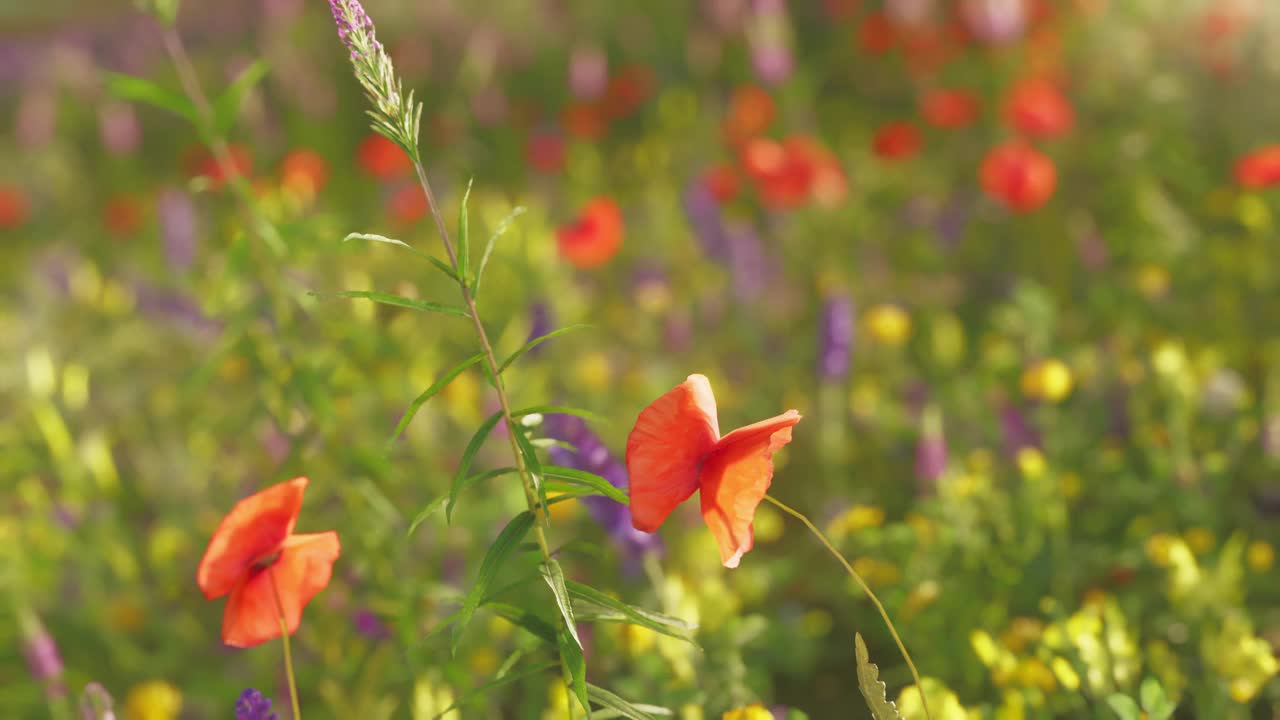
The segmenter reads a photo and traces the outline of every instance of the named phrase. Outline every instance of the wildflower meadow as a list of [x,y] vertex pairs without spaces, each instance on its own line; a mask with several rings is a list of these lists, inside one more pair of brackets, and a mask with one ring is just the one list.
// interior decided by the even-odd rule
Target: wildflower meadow
[[1280,4],[1259,0],[50,0],[0,4],[0,720],[108,720],[655,720],[1132,720],[1280,718],[1280,579],[1280,54]]

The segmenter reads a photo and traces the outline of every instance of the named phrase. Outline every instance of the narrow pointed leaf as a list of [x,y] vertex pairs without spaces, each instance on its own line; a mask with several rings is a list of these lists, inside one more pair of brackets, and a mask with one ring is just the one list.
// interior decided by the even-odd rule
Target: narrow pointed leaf
[[549,415],[553,414],[572,415],[596,423],[607,423],[606,419],[588,410],[569,406],[551,405],[538,405],[512,412],[512,418],[518,418],[535,414]]
[[257,59],[234,80],[214,103],[213,111],[215,132],[221,136],[227,135],[234,126],[246,96],[266,75],[269,70],[269,65],[265,60]]
[[552,590],[565,627],[577,645],[581,648],[581,642],[577,632],[570,596],[566,587],[563,572],[558,562],[553,558],[543,565],[543,577]]
[[459,277],[452,267],[443,261],[433,256],[427,256],[434,266],[438,268],[442,272],[451,279],[457,282]]
[[521,670],[517,672],[505,674],[499,673],[493,679],[478,686],[463,694],[451,705],[443,711],[433,717],[437,720],[456,709],[487,695],[492,690],[523,679],[547,672],[557,667],[558,663],[546,663]]
[[107,72],[103,74],[107,91],[115,97],[134,102],[142,103],[177,114],[195,125],[199,125],[199,115],[191,101],[183,94],[163,87],[147,79],[126,74]]
[[471,464],[475,456],[488,438],[499,421],[504,417],[500,410],[487,418],[470,440],[464,451],[457,471],[452,482],[446,507],[446,521],[451,522],[452,510],[462,489],[466,485],[466,481]]
[[543,477],[543,470],[535,448],[525,433],[517,429],[515,433],[516,440],[525,464],[526,470],[529,474],[534,486],[537,495],[540,508],[539,515],[545,526],[549,519],[549,515],[546,511],[547,503],[547,492]]
[[470,247],[468,209],[469,198],[472,187],[472,182],[470,179],[461,201],[458,226],[458,236],[457,275],[461,282],[465,283],[469,277]]
[[860,634],[855,634],[855,648],[858,684],[875,720],[901,720],[895,704],[887,699],[885,684],[879,680],[879,669],[875,664],[870,662],[869,655],[865,644]]
[[549,479],[553,478],[569,484],[591,489],[595,494],[607,497],[624,505],[629,505],[629,496],[619,488],[600,476],[576,469],[557,466],[542,466],[542,475]]
[[442,270],[452,278],[456,279],[456,276],[449,267],[437,258],[414,247],[400,240],[373,233],[350,233],[341,241],[345,243],[354,240],[363,240],[393,245],[402,247],[437,264]]
[[[367,299],[379,303],[428,312],[437,312],[464,317],[470,317],[465,309],[455,306],[407,298],[392,294],[373,291],[342,291],[331,295],[337,297]],[[324,296],[324,293],[312,293],[313,295]]]
[[508,367],[531,349],[544,342],[560,335],[579,329],[589,327],[589,325],[583,324],[576,324],[558,329],[533,339],[528,342],[505,359],[498,368],[498,374],[500,374]]
[[505,603],[486,603],[485,608],[551,645],[556,645],[556,631],[554,627],[541,618],[527,610]]
[[571,597],[582,602],[610,611],[615,616],[599,615],[594,619],[607,620],[618,620],[647,628],[656,632],[692,643],[691,633],[697,626],[671,616],[634,607],[585,584],[566,580],[566,587]]
[[484,353],[477,353],[453,368],[416,398],[412,402],[399,422],[387,444],[389,445],[396,440],[407,427],[423,404],[432,397],[441,391],[460,374],[468,368],[484,358]]
[[[444,506],[449,496],[441,495],[426,506],[415,516],[405,535],[412,535],[416,528],[430,516]],[[470,476],[464,480],[462,488],[464,490],[474,484],[494,477],[517,472],[515,467],[503,467]]]
[[[588,696],[586,678],[586,666],[584,653],[574,630],[572,637],[563,629],[557,634],[558,648],[562,661],[569,671],[573,692],[589,720],[592,716],[591,708]],[[573,628],[572,623],[567,628]]]
[[533,525],[534,516],[527,511],[523,511],[512,519],[501,532],[489,548],[483,560],[476,580],[465,598],[461,613],[453,628],[453,647],[455,651],[462,633],[481,604],[502,565]]
[[515,219],[527,210],[522,206],[517,206],[502,220],[489,239],[476,270],[472,286],[473,290],[473,295],[478,294],[483,274],[499,237],[504,234]]
[[646,705],[636,705],[625,700],[611,692],[597,686],[587,684],[587,695],[591,702],[614,713],[619,717],[624,717],[633,720],[656,720],[660,717],[669,717],[673,715],[672,711],[661,707]]

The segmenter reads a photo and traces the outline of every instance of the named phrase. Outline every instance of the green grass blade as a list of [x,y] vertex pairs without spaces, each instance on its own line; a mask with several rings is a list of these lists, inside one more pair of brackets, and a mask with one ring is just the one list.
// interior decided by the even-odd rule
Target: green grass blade
[[603,424],[607,422],[604,418],[590,411],[570,406],[550,405],[538,405],[512,412],[512,418],[520,418],[528,415],[539,414],[545,415],[554,414],[572,415],[596,423]]
[[469,180],[460,205],[458,227],[458,235],[457,276],[460,282],[465,284],[469,277],[470,249],[468,203],[473,181]]
[[450,523],[453,508],[461,491],[466,484],[467,474],[475,456],[488,438],[499,421],[504,417],[500,410],[487,418],[470,440],[464,451],[459,467],[452,482],[446,507],[446,518]]
[[674,714],[668,709],[655,706],[633,704],[612,693],[597,686],[587,684],[587,694],[591,702],[616,714],[615,717],[623,717],[632,720],[656,720],[661,717],[669,717]]
[[476,580],[465,598],[461,613],[453,627],[453,637],[452,646],[455,651],[459,640],[476,611],[480,606],[502,565],[511,553],[520,543],[533,525],[534,519],[533,515],[527,511],[523,511],[512,519],[504,528],[485,554]]
[[563,481],[566,483],[590,489],[594,494],[603,496],[625,505],[629,505],[629,496],[601,476],[571,468],[556,466],[542,466],[542,475],[546,478],[552,478]]
[[517,206],[502,220],[489,239],[476,270],[472,286],[474,295],[478,294],[482,277],[498,239],[502,235],[506,232],[514,220],[527,210],[522,206]]
[[572,331],[590,326],[586,324],[575,324],[558,329],[533,339],[528,342],[505,359],[499,367],[497,372],[500,374],[508,367],[531,349],[544,342],[553,338]]
[[566,587],[571,597],[609,611],[614,615],[599,614],[595,619],[609,621],[620,621],[644,627],[665,635],[692,643],[691,633],[697,626],[671,616],[634,607],[585,584],[566,580]]
[[484,353],[477,353],[453,368],[417,397],[411,403],[398,424],[387,444],[389,445],[397,439],[407,427],[423,404],[442,390],[460,374],[472,365],[484,359]]
[[551,645],[556,645],[557,637],[555,628],[544,620],[526,609],[504,603],[486,603],[485,608]]
[[[416,515],[410,525],[406,535],[412,535],[418,526],[431,515],[442,507],[448,499],[449,495],[441,495],[426,506]],[[515,467],[504,467],[491,470],[465,478],[462,490],[474,484],[498,476],[518,472]]]
[[[592,716],[591,708],[587,691],[585,654],[576,637],[576,630],[572,631],[572,638],[563,628],[557,635],[559,652],[563,663],[568,669],[574,694],[589,720]],[[572,629],[572,624],[567,627]]]
[[[461,317],[469,317],[467,311],[461,307],[407,298],[392,294],[373,291],[343,291],[327,295],[334,297],[365,299],[384,304],[412,309],[427,312],[437,312],[454,315]],[[311,292],[312,295],[324,297],[325,293]]]
[[463,694],[451,705],[443,711],[434,716],[436,720],[457,709],[487,694],[493,690],[508,684],[549,671],[557,667],[559,663],[548,663],[525,669],[515,673],[498,673],[495,678],[472,689]]
[[553,558],[543,566],[543,577],[551,588],[565,626],[575,643],[581,648],[581,642],[577,632],[575,618],[570,597],[566,585],[562,569],[558,562]]
[[264,59],[257,59],[234,80],[214,103],[213,110],[215,133],[225,137],[233,128],[242,108],[245,96],[267,75],[270,66]]

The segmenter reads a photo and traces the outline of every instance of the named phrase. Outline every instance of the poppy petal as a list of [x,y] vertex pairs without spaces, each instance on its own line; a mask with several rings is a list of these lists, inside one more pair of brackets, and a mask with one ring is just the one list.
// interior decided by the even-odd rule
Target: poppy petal
[[[280,618],[282,614],[290,636],[298,629],[303,609],[316,594],[326,587],[331,578],[333,565],[340,553],[340,545],[335,531],[291,536],[285,542],[278,558],[270,568],[258,572],[233,590],[226,606],[221,637],[227,645],[244,648],[251,647],[281,636]],[[279,593],[279,610],[276,605],[275,592]]]
[[304,476],[269,487],[240,501],[223,519],[212,537],[198,568],[197,581],[207,600],[220,597],[234,590],[255,562],[277,550],[292,531],[299,513],[308,480]]
[[776,417],[735,430],[722,438],[705,460],[700,477],[701,503],[704,520],[717,540],[724,566],[730,568],[737,567],[741,558],[753,545],[753,519],[755,511],[770,486],[773,473],[772,454],[791,441],[792,427],[802,418],[797,411],[791,410]]
[[633,527],[644,532],[654,532],[677,505],[691,496],[696,489],[699,463],[717,442],[719,432],[715,401],[707,377],[694,373],[685,381],[653,402],[641,412],[627,441],[626,462],[630,479],[630,505]]

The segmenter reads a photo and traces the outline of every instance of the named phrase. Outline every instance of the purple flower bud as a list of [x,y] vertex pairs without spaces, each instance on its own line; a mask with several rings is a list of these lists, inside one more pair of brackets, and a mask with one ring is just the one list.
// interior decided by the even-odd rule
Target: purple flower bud
[[569,60],[569,87],[574,96],[579,100],[588,101],[596,99],[604,93],[608,82],[608,65],[607,56],[598,46],[580,46],[574,49]]
[[936,406],[930,406],[923,412],[921,432],[916,451],[915,470],[921,490],[930,493],[936,488],[937,482],[945,472],[948,461],[948,449],[944,432],[941,413]]
[[827,380],[840,380],[846,377],[849,371],[851,349],[855,332],[854,307],[847,293],[839,292],[829,296],[823,306],[819,339],[819,351],[818,366],[819,376]]
[[235,720],[278,720],[278,714],[271,711],[272,701],[266,697],[258,690],[250,688],[243,691],[235,703]]
[[730,257],[729,244],[724,223],[719,206],[710,190],[700,180],[695,180],[686,190],[683,197],[683,205],[690,224],[707,257],[727,265]]
[[390,636],[389,629],[375,613],[366,608],[359,608],[352,614],[352,622],[357,632],[367,638],[374,640],[382,640]]
[[171,269],[179,271],[187,270],[193,264],[198,246],[198,233],[196,209],[188,193],[174,189],[163,191],[157,201],[157,212],[163,245],[167,261]]
[[766,286],[768,279],[768,267],[763,245],[754,228],[746,222],[736,222],[727,228],[729,260],[734,296],[740,302],[750,302],[759,296]]
[[749,35],[751,39],[751,57],[753,68],[761,82],[768,86],[777,86],[789,79],[794,72],[794,59],[790,43],[790,35],[785,0],[755,0],[752,21]]
[[[530,319],[530,332],[526,343],[551,332],[552,316],[549,304],[543,301],[538,301],[531,304],[529,309]],[[534,356],[542,352],[543,343],[528,351],[527,355]]]
[[100,683],[92,682],[86,686],[81,696],[80,705],[81,720],[117,720],[113,709],[114,701],[110,694]]
[[1000,411],[1000,424],[1006,452],[1011,457],[1016,456],[1019,451],[1025,448],[1033,448],[1040,449],[1042,446],[1039,432],[1030,422],[1022,411],[1013,404],[1009,403],[1003,406]]
[[141,141],[141,130],[134,107],[125,102],[111,102],[102,106],[99,112],[99,130],[101,141],[108,152],[118,155],[130,154],[137,149]]
[[1025,30],[1027,22],[1027,9],[1025,0],[962,0],[960,7],[963,19],[971,33],[979,40],[991,45],[999,45],[1011,43],[1021,38]]
[[370,49],[376,52],[381,50],[381,45],[375,40],[375,29],[373,23],[358,0],[329,0],[332,12],[338,31],[338,35],[351,52],[352,60],[365,59],[360,57],[358,47],[352,37],[362,33],[368,37],[370,44]]
[[23,647],[23,654],[30,672],[35,679],[45,684],[47,693],[52,697],[61,697],[66,693],[62,683],[63,664],[55,640],[34,612],[24,608],[20,612],[19,618]]

